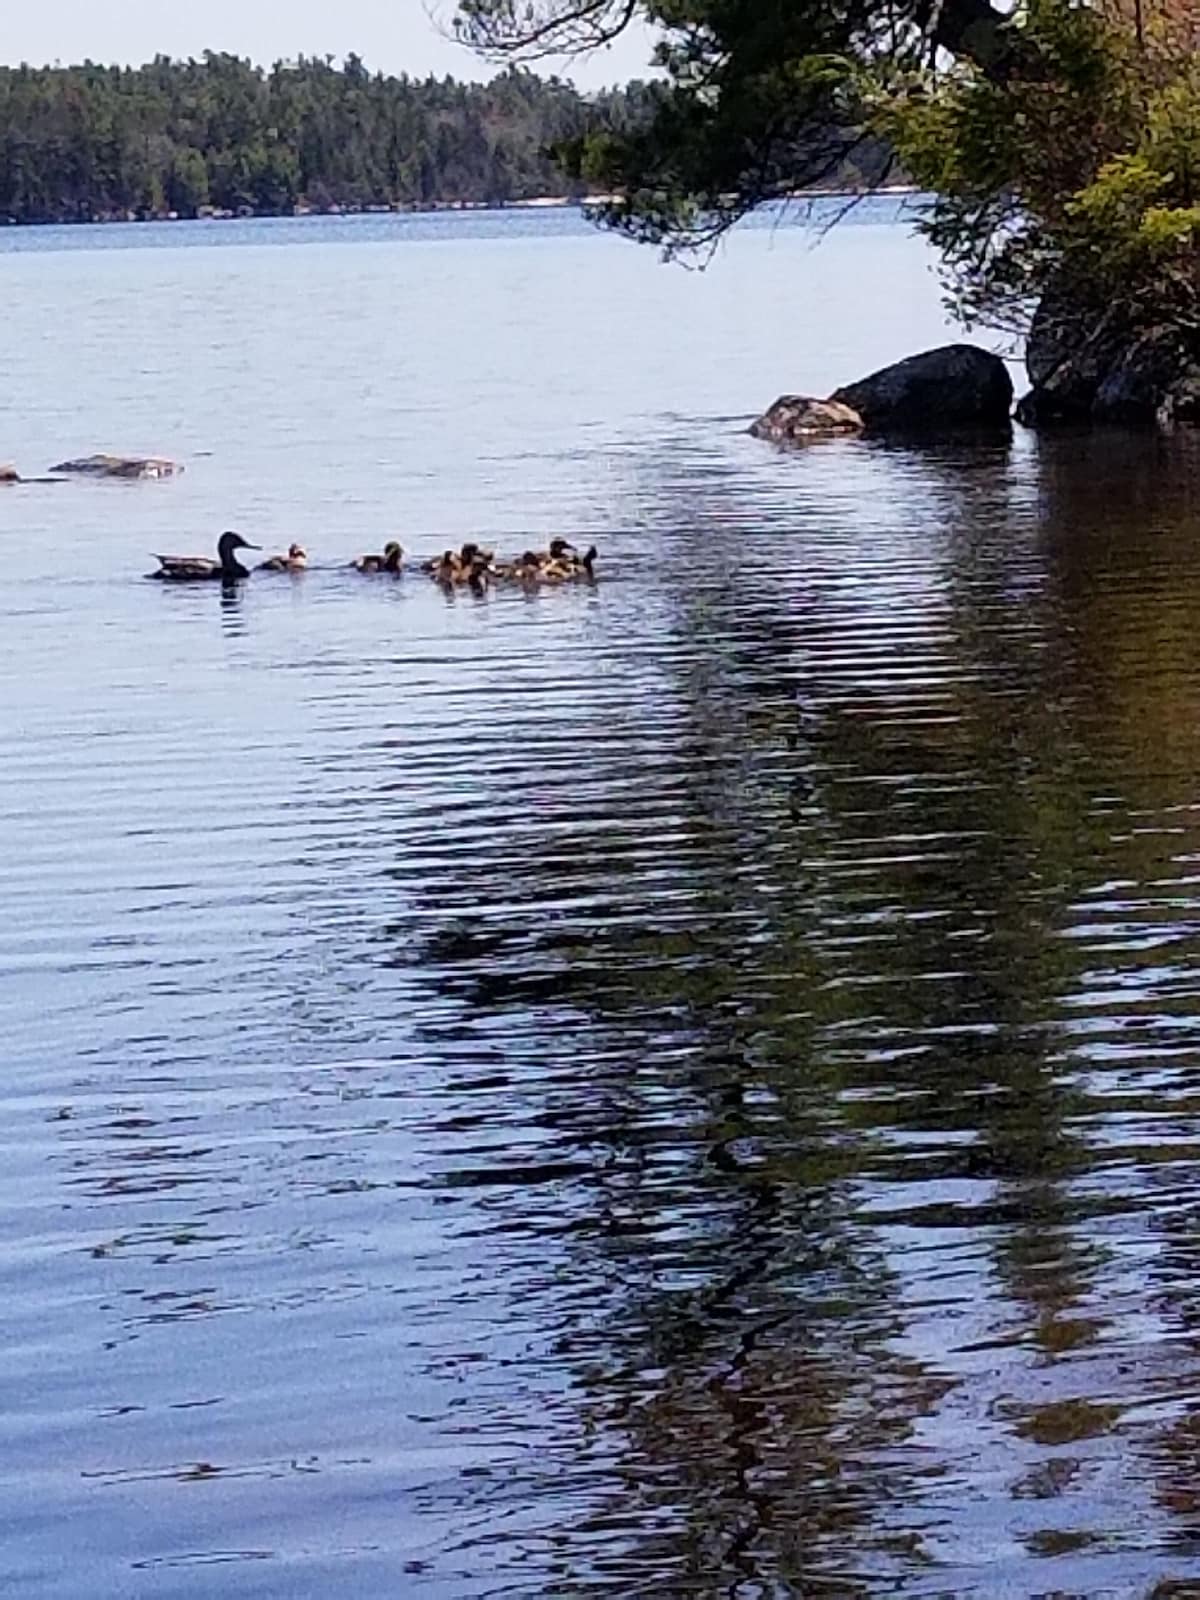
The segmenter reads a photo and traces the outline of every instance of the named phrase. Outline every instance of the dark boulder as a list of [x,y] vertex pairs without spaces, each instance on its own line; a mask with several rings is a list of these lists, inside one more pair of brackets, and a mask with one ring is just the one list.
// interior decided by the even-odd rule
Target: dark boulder
[[770,408],[750,426],[749,432],[756,437],[783,444],[862,433],[863,418],[850,407],[834,400],[823,400],[797,395],[785,395],[776,400]]
[[182,471],[183,467],[165,458],[143,457],[128,457],[99,454],[65,461],[49,469],[53,473],[71,475],[125,479],[153,479],[170,477]]
[[1034,317],[1027,345],[1026,364],[1032,387],[1017,408],[1017,419],[1030,427],[1087,422],[1170,427],[1200,417],[1200,343],[1192,331],[1166,321],[1155,323],[1134,316],[1120,303],[1100,305],[1052,291],[1048,291]]
[[971,344],[953,344],[912,356],[835,391],[830,400],[850,407],[861,416],[866,432],[936,434],[971,429],[1008,427],[1013,397],[1012,382],[1004,362],[997,356]]
[[1052,395],[1064,411],[1076,406],[1087,412],[1096,388],[1122,346],[1123,334],[1113,307],[1082,303],[1077,292],[1052,287],[1046,291],[1034,313],[1026,345],[1025,365],[1033,390]]

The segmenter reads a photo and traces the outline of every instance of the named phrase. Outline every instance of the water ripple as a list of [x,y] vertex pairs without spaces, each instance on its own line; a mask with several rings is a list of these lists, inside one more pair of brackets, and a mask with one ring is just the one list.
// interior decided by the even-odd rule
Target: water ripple
[[[470,464],[446,449],[437,352],[393,333],[398,251],[363,275],[375,312],[317,359],[274,303],[301,292],[288,257],[160,251],[123,253],[127,294],[239,332],[186,391],[218,450],[211,469],[141,495],[65,487],[51,500],[4,500],[14,551],[3,597],[0,1003],[13,1065],[3,1094],[0,1259],[5,1280],[4,1583],[27,1597],[101,1593],[245,1594],[1141,1594],[1200,1583],[1196,1493],[1198,1072],[1200,565],[1188,444],[1125,439],[902,450],[851,445],[779,457],[665,394],[653,418],[553,431],[570,379],[558,341],[524,343],[546,433],[535,450],[515,421]],[[418,554],[482,529],[526,542],[541,516],[602,544],[599,587],[449,601],[420,578],[364,585],[342,565],[395,514]],[[144,552],[237,500],[275,532],[260,465],[291,466],[285,525],[323,553],[303,582],[255,582],[233,601],[136,582]],[[363,419],[362,486],[330,483],[324,454],[252,364],[293,344],[297,385],[318,374],[341,398],[316,408],[336,432],[379,345],[419,367],[402,415]],[[310,249],[303,282],[334,306],[340,253]],[[402,487],[370,453],[405,429],[413,471]],[[48,588],[42,549],[77,537],[78,569]],[[147,403],[171,408],[181,379],[148,354]],[[597,353],[597,405],[615,405],[628,380]],[[44,252],[45,272],[71,280],[71,252]],[[577,303],[545,311],[575,337]],[[113,371],[102,327],[88,360]]]

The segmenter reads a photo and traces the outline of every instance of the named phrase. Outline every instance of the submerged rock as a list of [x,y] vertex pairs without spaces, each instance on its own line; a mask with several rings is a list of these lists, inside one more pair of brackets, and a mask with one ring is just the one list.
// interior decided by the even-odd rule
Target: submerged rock
[[750,426],[749,432],[754,436],[778,443],[790,443],[817,438],[860,433],[863,428],[863,420],[859,413],[849,406],[833,400],[823,400],[797,395],[785,395],[776,400],[770,408]]
[[182,466],[166,458],[117,456],[106,454],[95,455],[64,461],[49,469],[52,473],[125,479],[154,479],[170,477],[183,471]]
[[927,435],[966,429],[1008,427],[1013,399],[1013,384],[1003,360],[978,346],[963,343],[944,346],[909,357],[835,391],[830,400],[850,407],[862,417],[864,428],[871,433],[919,433]]

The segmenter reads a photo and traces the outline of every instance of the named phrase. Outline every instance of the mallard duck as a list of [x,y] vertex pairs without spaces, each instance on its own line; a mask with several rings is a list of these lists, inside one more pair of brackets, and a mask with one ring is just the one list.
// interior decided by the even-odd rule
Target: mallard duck
[[376,574],[385,573],[396,575],[401,571],[404,553],[400,543],[390,540],[384,547],[382,555],[368,554],[356,558],[351,564],[358,572],[366,574]]
[[276,572],[298,572],[306,569],[308,557],[305,548],[297,543],[292,543],[289,547],[287,554],[275,556],[260,564],[257,570]]
[[243,549],[260,549],[236,533],[228,531],[221,535],[217,545],[218,559],[214,561],[204,557],[155,555],[161,569],[146,575],[153,579],[169,581],[206,581],[218,580],[231,583],[247,578],[250,572],[236,559],[236,551]]

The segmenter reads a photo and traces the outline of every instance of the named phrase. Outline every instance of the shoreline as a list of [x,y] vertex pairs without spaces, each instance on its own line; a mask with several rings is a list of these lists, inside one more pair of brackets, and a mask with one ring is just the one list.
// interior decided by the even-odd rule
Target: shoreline
[[[189,216],[173,211],[108,214],[77,218],[35,219],[0,216],[0,228],[82,227],[176,223],[198,223],[259,220],[303,220],[311,218],[451,214],[521,210],[588,210],[611,203],[615,196],[600,194],[584,196],[538,196],[508,201],[437,201],[426,203],[312,206],[303,204],[284,210],[263,211],[245,207],[236,210],[206,207]],[[850,201],[879,197],[902,198],[922,192],[914,185],[887,185],[867,190],[826,188],[799,191],[782,198],[779,204],[835,199]]]

